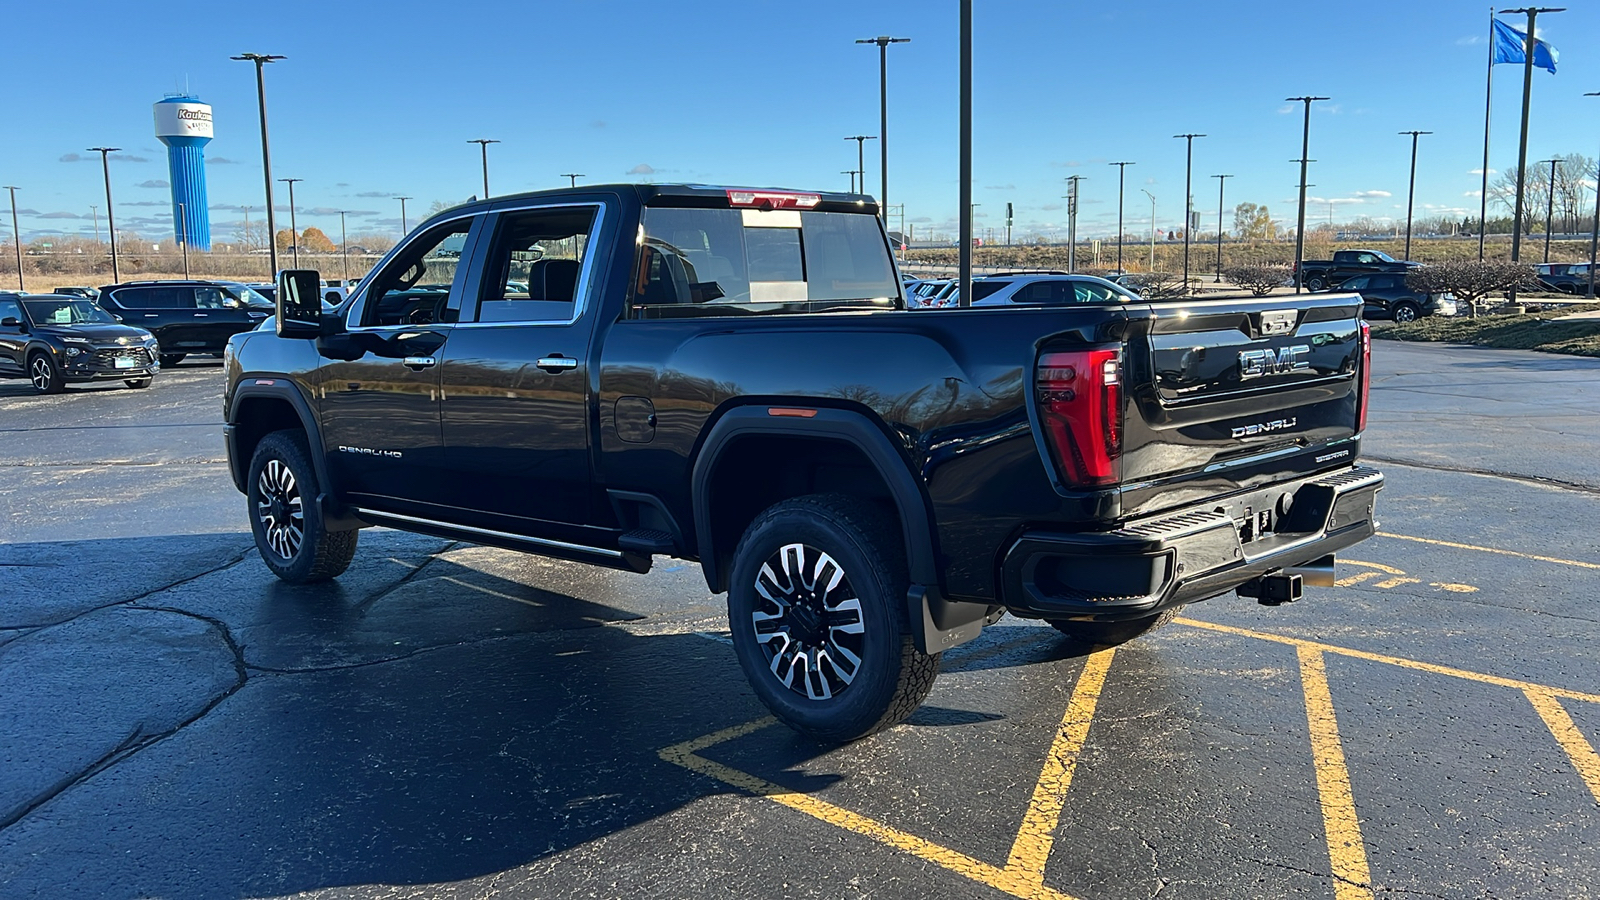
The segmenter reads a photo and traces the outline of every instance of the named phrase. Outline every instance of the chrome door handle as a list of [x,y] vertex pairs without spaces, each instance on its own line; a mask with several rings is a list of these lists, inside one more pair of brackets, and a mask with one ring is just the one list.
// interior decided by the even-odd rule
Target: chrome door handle
[[554,373],[574,369],[578,366],[578,360],[561,356],[547,357],[538,359],[536,363],[537,367]]
[[151,318],[160,317],[161,314],[142,314],[147,318]]
[[193,316],[197,318],[209,317],[209,314],[201,313],[197,313]]
[[403,359],[403,364],[407,367],[419,371],[436,365],[436,358],[429,356],[408,356]]

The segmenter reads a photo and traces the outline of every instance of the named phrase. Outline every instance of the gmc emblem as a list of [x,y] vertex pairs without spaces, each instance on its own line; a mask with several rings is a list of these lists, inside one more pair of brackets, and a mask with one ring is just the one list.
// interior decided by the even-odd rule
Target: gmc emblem
[[1276,351],[1270,348],[1244,351],[1239,351],[1239,364],[1241,381],[1269,374],[1283,374],[1309,370],[1310,364],[1304,357],[1310,353],[1310,346],[1302,344],[1288,347]]

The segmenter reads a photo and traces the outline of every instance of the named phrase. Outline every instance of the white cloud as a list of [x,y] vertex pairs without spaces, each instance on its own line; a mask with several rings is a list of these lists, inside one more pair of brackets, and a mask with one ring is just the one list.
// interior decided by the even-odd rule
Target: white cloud
[[1477,198],[1482,196],[1482,192],[1479,190],[1472,190],[1464,192],[1461,196],[1473,198]]
[[626,174],[635,175],[647,175],[654,174],[656,170],[648,164],[641,163],[628,170]]
[[[1484,170],[1480,168],[1478,169],[1470,170],[1468,174],[1478,176],[1484,175]],[[1498,174],[1498,171],[1491,168],[1488,170],[1488,174],[1493,175]]]
[[1366,191],[1358,191],[1353,194],[1353,197],[1360,198],[1387,198],[1393,196],[1391,192],[1382,190],[1368,190]]

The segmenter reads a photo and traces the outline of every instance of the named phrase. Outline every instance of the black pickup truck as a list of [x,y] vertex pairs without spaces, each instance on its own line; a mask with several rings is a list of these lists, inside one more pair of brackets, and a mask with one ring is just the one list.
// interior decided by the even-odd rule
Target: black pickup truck
[[1408,261],[1397,261],[1382,251],[1368,250],[1340,250],[1335,252],[1333,260],[1306,260],[1301,263],[1296,274],[1302,286],[1311,291],[1319,291],[1337,288],[1346,280],[1359,274],[1394,273],[1403,275],[1421,264]]
[[1046,620],[1077,640],[1116,644],[1168,621],[1179,606],[1234,590],[1272,604],[1297,598],[1304,583],[1332,583],[1332,554],[1371,535],[1380,473],[1356,466],[1367,405],[1370,347],[1358,297],[1343,295],[908,312],[888,240],[873,204],[856,195],[627,184],[534,193],[470,203],[435,215],[398,245],[335,313],[323,311],[314,271],[283,272],[272,326],[233,337],[226,355],[225,433],[230,463],[264,562],[285,581],[334,578],[350,563],[361,527],[377,524],[643,573],[657,554],[698,561],[712,592],[727,592],[734,650],[758,697],[794,728],[826,741],[859,738],[908,716],[930,689],[942,651],[971,639],[1005,612]]

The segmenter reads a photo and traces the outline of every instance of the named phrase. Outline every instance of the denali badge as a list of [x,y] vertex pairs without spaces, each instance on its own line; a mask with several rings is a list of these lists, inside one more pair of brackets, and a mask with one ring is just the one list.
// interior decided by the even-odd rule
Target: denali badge
[[403,454],[399,451],[356,447],[340,445],[338,449],[343,452],[361,455],[379,456],[393,458],[401,458]]
[[1291,373],[1310,369],[1309,362],[1302,357],[1310,353],[1310,346],[1302,344],[1288,347],[1276,351],[1270,348],[1255,350],[1239,351],[1240,378],[1244,380],[1268,374]]
[[1266,433],[1295,427],[1297,423],[1297,416],[1284,419],[1275,420],[1268,422],[1231,428],[1231,438],[1238,438]]

